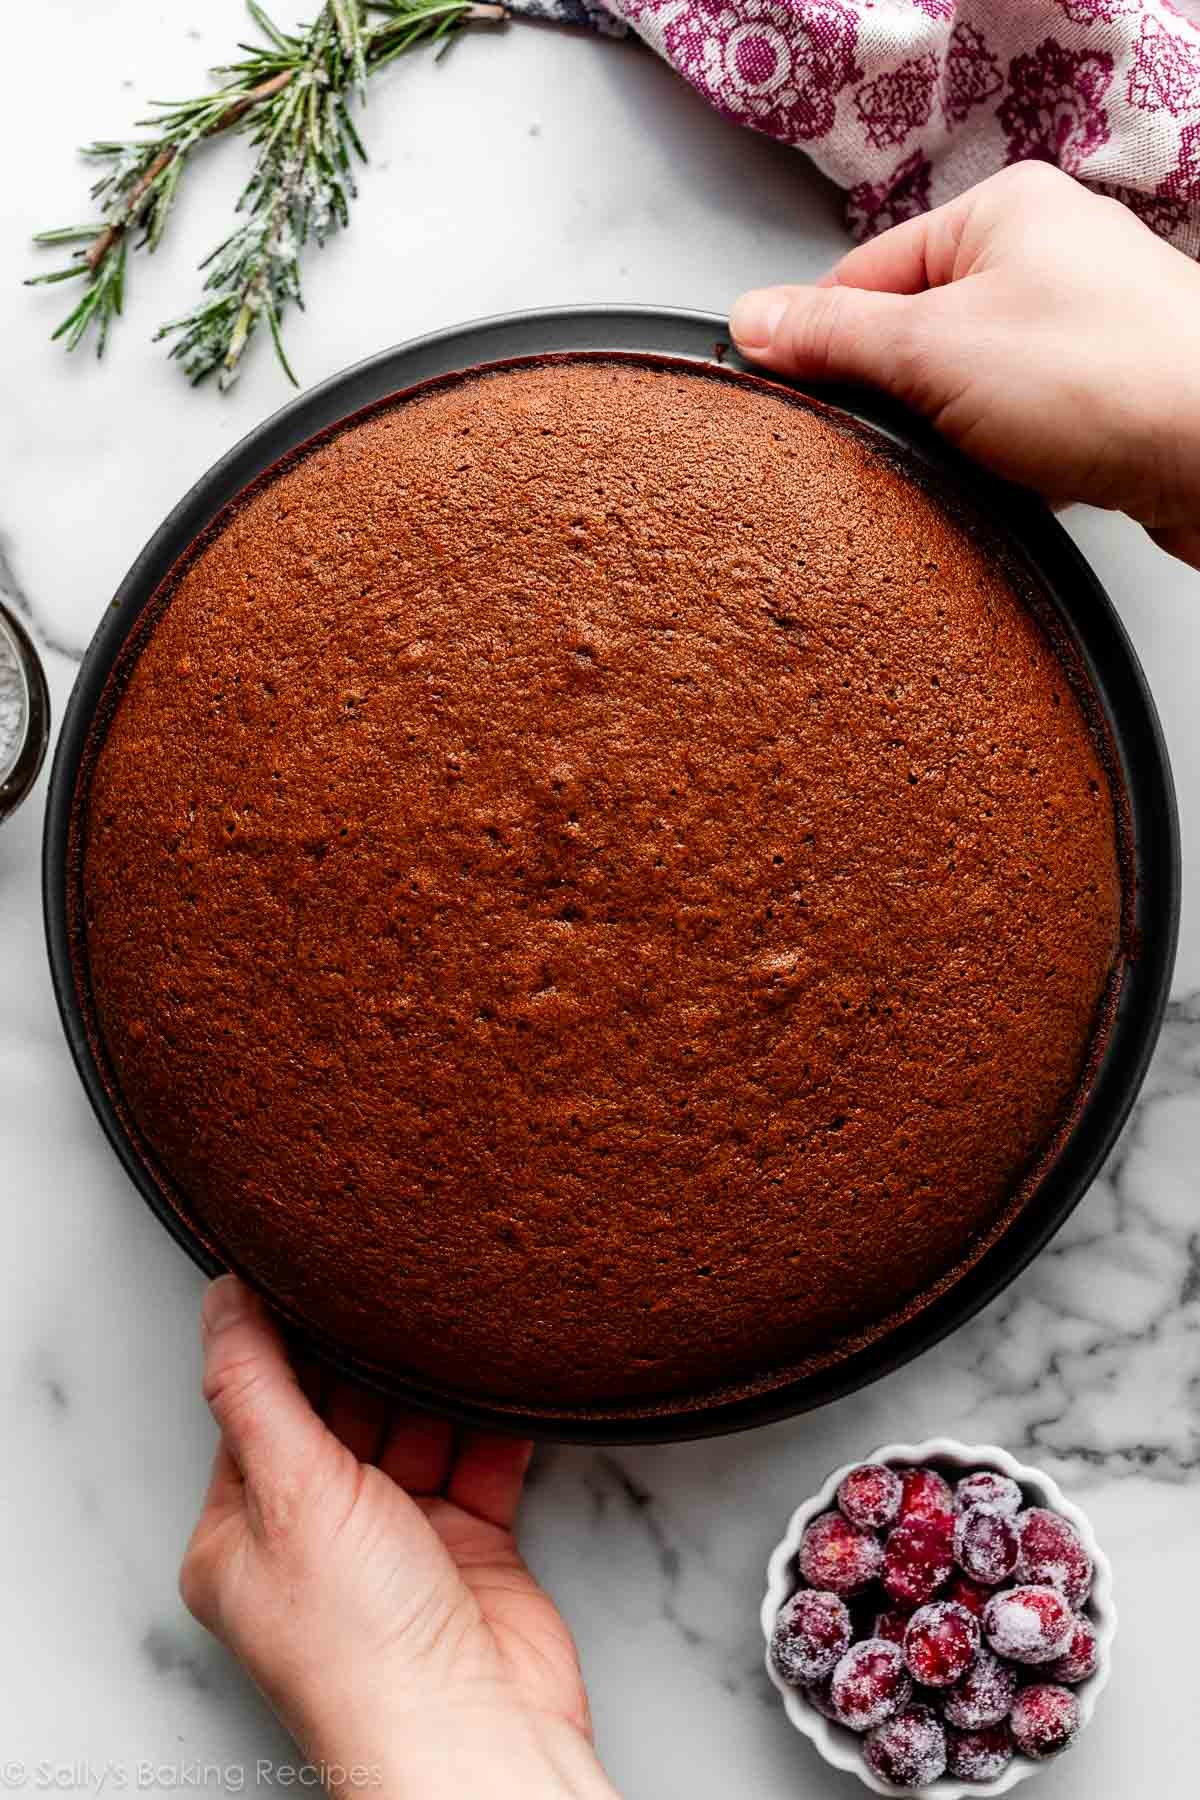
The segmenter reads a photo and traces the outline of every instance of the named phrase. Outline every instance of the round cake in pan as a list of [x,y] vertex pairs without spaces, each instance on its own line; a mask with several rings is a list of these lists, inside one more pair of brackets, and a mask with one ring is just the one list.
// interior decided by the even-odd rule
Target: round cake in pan
[[425,1390],[529,1409],[670,1408],[684,1396],[752,1391],[847,1356],[942,1294],[1037,1196],[1037,1176],[1069,1127],[1105,1033],[1122,938],[1121,809],[1085,681],[1003,559],[881,439],[783,389],[720,371],[620,358],[566,357],[473,372],[427,385],[318,439],[238,499],[157,595],[114,676],[77,806],[83,975],[112,1092],[157,1177],[204,1240],[326,1345]]

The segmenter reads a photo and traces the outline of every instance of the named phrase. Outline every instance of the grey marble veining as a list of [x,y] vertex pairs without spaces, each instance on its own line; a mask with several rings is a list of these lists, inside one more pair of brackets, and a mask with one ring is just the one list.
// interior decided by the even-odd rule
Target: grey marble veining
[[[542,1451],[524,1508],[523,1543],[579,1634],[604,1756],[624,1794],[666,1800],[851,1798],[858,1785],[823,1769],[786,1724],[761,1675],[757,1612],[765,1562],[791,1508],[836,1465],[888,1440],[943,1432],[1006,1444],[1079,1492],[1116,1564],[1122,1623],[1114,1687],[1082,1745],[1031,1789],[1043,1800],[1194,1800],[1200,1736],[1185,1606],[1200,1593],[1200,917],[1200,716],[1195,699],[1200,577],[1168,561],[1128,522],[1080,510],[1067,521],[1115,598],[1157,694],[1179,786],[1188,888],[1175,996],[1146,1087],[1108,1167],[1052,1246],[973,1323],[888,1380],[819,1413],[734,1438],[657,1448]],[[6,1273],[0,1320],[0,1593],[0,1759],[52,1760],[89,1792],[95,1768],[158,1765],[143,1792],[180,1791],[172,1772],[287,1759],[286,1741],[243,1676],[181,1611],[175,1575],[206,1475],[212,1434],[198,1395],[197,1276],[135,1198],[90,1115],[61,1040],[42,951],[37,870],[39,795],[0,830],[0,1186]],[[628,299],[723,310],[742,287],[823,270],[843,245],[835,196],[793,153],[730,128],[636,47],[517,27],[458,45],[444,66],[417,60],[387,76],[364,122],[372,151],[352,232],[311,261],[308,312],[290,330],[290,355],[307,383],[385,345],[445,323],[526,305]],[[64,290],[23,291],[31,231],[79,216],[86,180],[71,144],[126,125],[146,94],[189,92],[199,70],[245,32],[239,0],[213,0],[190,22],[144,0],[49,0],[6,21],[13,67],[26,67],[43,41],[66,45],[52,83],[12,82],[0,132],[23,177],[4,191],[0,295],[5,402],[0,423],[0,588],[43,647],[57,717],[93,627],[139,548],[192,480],[290,393],[262,354],[230,401],[189,391],[149,337],[195,293],[197,261],[220,237],[241,166],[234,146],[215,147],[155,259],[131,267],[127,312],[103,367],[49,346]]]
[[82,660],[83,650],[59,641],[40,621],[32,599],[17,575],[14,562],[14,555],[9,534],[0,526],[0,600],[25,624],[41,651],[64,657],[70,662],[77,663]]

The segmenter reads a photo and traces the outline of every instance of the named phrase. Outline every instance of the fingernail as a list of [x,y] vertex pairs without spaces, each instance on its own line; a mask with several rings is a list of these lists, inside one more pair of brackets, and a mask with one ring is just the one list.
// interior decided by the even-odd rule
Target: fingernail
[[204,1337],[223,1331],[240,1320],[246,1313],[245,1291],[236,1277],[226,1274],[214,1280],[207,1289],[203,1299],[201,1315],[201,1332]]
[[736,303],[730,316],[730,330],[735,341],[742,349],[759,350],[769,348],[787,305],[787,300],[774,289],[754,290],[742,296]]

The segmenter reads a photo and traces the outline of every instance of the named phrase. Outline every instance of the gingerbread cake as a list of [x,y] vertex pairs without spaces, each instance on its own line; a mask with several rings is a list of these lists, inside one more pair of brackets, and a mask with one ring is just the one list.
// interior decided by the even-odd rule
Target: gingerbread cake
[[1104,1028],[1123,936],[1120,806],[1083,678],[1002,556],[884,442],[788,392],[745,377],[635,359],[565,357],[454,376],[369,412],[310,445],[238,499],[157,594],[114,676],[77,797],[79,973],[112,1094],[154,1175],[205,1242],[326,1345],[431,1392],[569,1414],[758,1388],[844,1357],[942,1294],[1027,1205],[1074,1112]]

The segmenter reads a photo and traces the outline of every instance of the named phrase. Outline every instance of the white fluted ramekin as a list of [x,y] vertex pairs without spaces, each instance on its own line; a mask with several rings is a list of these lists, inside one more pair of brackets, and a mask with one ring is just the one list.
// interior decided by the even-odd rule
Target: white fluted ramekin
[[[932,1463],[951,1476],[977,1469],[997,1470],[1020,1483],[1029,1504],[1045,1507],[1063,1516],[1076,1530],[1094,1563],[1094,1583],[1086,1610],[1098,1637],[1098,1665],[1093,1675],[1076,1687],[1082,1731],[1091,1720],[1098,1700],[1110,1677],[1112,1647],[1117,1627],[1111,1565],[1097,1542],[1089,1519],[1043,1471],[1021,1463],[996,1445],[972,1446],[943,1437],[915,1445],[893,1444],[881,1447],[833,1472],[816,1494],[795,1509],[784,1537],[770,1557],[761,1620],[768,1647],[778,1612],[796,1588],[795,1561],[804,1531],[817,1515],[835,1509],[837,1488],[849,1470],[863,1463],[879,1463],[898,1468]],[[864,1763],[860,1737],[820,1714],[799,1691],[784,1684],[773,1667],[768,1653],[765,1666],[792,1725],[813,1743],[827,1764],[853,1774],[874,1793],[893,1796],[902,1791],[880,1780]],[[925,1789],[904,1791],[933,1800],[963,1800],[1004,1794],[1048,1764],[1017,1754],[1005,1772],[988,1783],[966,1783],[945,1774]]]

